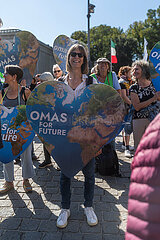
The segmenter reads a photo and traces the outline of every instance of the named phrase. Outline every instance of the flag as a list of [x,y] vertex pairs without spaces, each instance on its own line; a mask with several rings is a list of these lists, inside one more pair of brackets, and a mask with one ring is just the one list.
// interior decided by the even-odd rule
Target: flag
[[117,63],[117,60],[115,47],[115,43],[111,40],[111,62],[113,63]]
[[148,57],[147,48],[148,43],[145,37],[144,40],[144,47],[143,60],[147,61]]

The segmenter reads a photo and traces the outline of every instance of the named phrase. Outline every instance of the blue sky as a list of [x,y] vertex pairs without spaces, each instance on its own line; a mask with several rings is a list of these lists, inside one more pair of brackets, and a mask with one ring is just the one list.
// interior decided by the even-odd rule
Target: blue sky
[[[52,46],[55,38],[59,35],[63,34],[69,36],[75,31],[82,30],[87,31],[87,6],[88,0],[26,0],[8,0],[5,7],[5,1],[0,0],[1,4],[1,17],[3,21],[3,28],[15,27],[19,29],[29,31],[35,35],[37,39],[43,42]],[[135,21],[144,21],[147,17],[147,13],[148,9],[157,9],[160,4],[160,0],[109,0],[90,0],[90,3],[96,5],[95,9],[95,13],[91,15],[90,22],[90,27],[98,26],[101,24],[105,24],[112,27],[119,27],[125,30]]]

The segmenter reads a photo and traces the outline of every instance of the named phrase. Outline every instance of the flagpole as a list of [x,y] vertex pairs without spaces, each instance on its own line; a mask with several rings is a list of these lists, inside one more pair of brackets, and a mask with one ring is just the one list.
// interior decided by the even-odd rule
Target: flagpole
[[110,45],[110,53],[111,65],[111,73],[112,71],[112,61],[111,48],[111,43],[112,39],[111,38]]

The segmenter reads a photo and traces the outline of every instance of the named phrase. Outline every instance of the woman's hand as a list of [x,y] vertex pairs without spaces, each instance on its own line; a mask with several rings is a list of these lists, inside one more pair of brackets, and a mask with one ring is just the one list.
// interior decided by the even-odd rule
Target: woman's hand
[[159,101],[160,101],[160,91],[159,91],[157,92],[156,92],[155,96],[156,94],[156,100]]
[[29,95],[30,97],[31,92],[29,88],[26,88],[25,91],[26,98],[28,99]]

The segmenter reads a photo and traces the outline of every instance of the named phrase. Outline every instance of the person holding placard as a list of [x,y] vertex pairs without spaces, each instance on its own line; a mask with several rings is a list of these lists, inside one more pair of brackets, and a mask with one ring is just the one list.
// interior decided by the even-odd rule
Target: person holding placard
[[[68,73],[66,77],[64,82],[74,91],[75,99],[84,91],[88,77],[86,74],[88,73],[88,68],[87,55],[85,49],[82,45],[78,44],[72,45],[67,54],[66,69]],[[95,159],[93,158],[82,170],[85,178],[84,187],[84,212],[87,218],[87,223],[91,226],[97,225],[98,221],[97,217],[92,207],[94,194],[95,176],[94,177],[95,165]],[[62,228],[67,227],[67,221],[70,215],[70,205],[71,191],[70,187],[71,183],[71,179],[66,176],[61,171],[60,182],[60,188],[62,197],[61,206],[62,204],[62,209],[59,216],[57,220],[57,227]],[[97,83],[96,79],[93,79],[92,83]]]
[[[4,89],[0,92],[0,101],[2,102],[3,99],[3,105],[6,107],[15,107],[19,105],[25,105],[28,98],[30,94],[30,90],[28,88],[24,88],[18,84],[20,80],[23,76],[23,71],[19,66],[15,65],[9,65],[5,66],[5,74],[4,72],[5,81],[8,85],[8,87]],[[33,177],[35,173],[33,167],[31,152],[32,148],[32,144],[30,144],[26,150],[21,154],[22,165],[23,187],[25,191],[26,192],[30,192],[32,191],[32,187],[28,179]],[[6,193],[10,190],[14,188],[14,183],[13,185],[14,177],[14,165],[13,161],[2,165],[3,166],[4,174],[5,181],[2,187],[0,187],[0,192],[1,194]]]
[[132,73],[135,79],[136,79],[136,83],[131,86],[130,88],[130,92],[131,102],[135,110],[134,109],[133,116],[133,129],[134,145],[135,151],[141,139],[141,138],[149,124],[151,120],[151,113],[155,114],[159,112],[159,108],[156,104],[160,99],[160,91],[156,93],[156,90],[153,85],[151,81],[151,77],[150,72],[149,63],[143,60],[136,60],[132,65]]
[[1,133],[1,118],[0,120],[0,149],[3,148],[3,143]]

